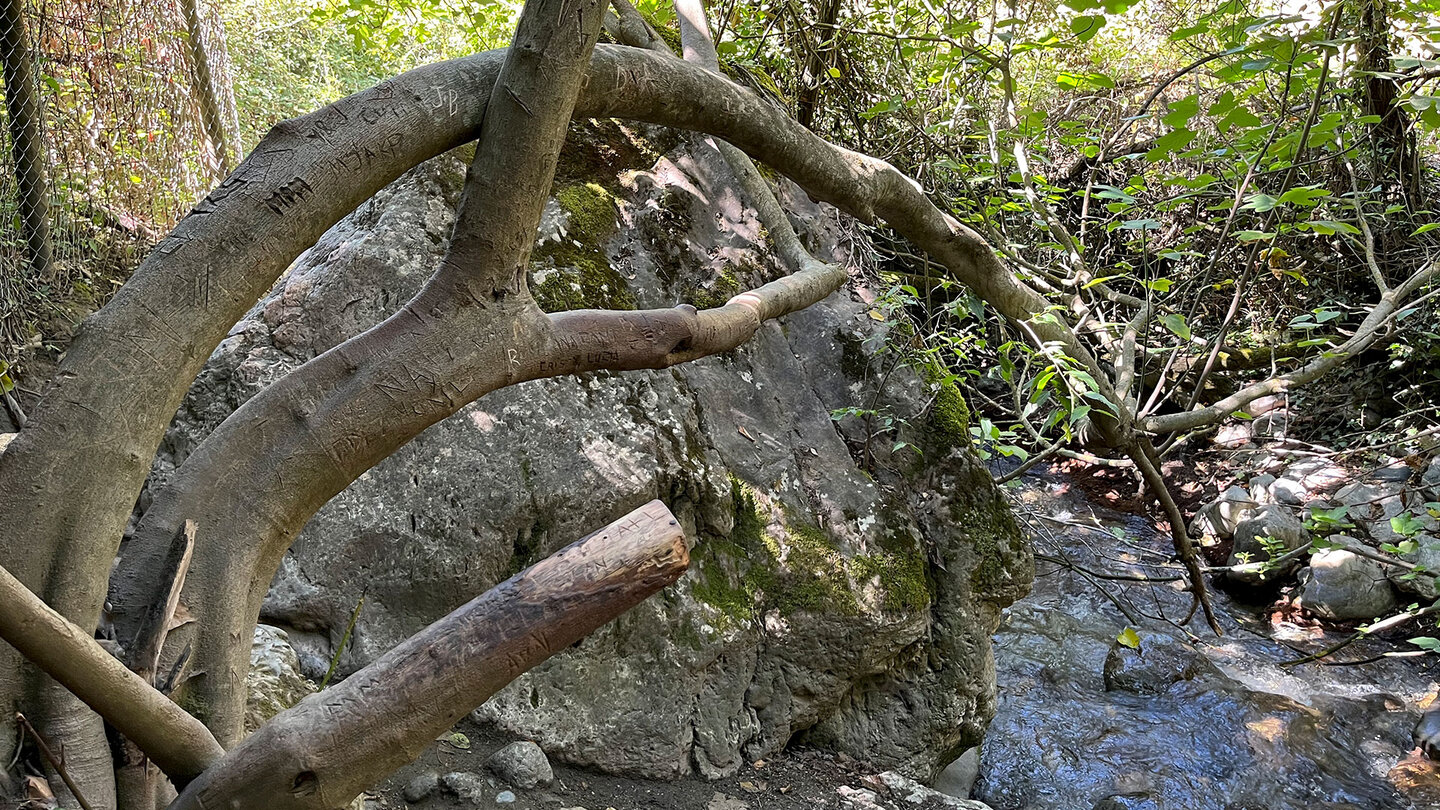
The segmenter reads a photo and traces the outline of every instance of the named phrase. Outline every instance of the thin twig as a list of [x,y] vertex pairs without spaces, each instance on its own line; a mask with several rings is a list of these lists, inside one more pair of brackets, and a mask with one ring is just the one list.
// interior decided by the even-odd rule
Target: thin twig
[[42,755],[50,765],[58,774],[83,810],[94,810],[76,784],[72,779],[64,765],[63,760],[55,755],[44,736],[32,726],[26,717],[21,712],[16,712],[14,716],[18,724],[33,737]]
[[1179,575],[1159,577],[1137,574],[1113,574],[1094,571],[1071,561],[1062,558],[1040,553],[1034,553],[1035,558],[1064,566],[1098,579],[1152,583],[1165,583],[1185,580],[1185,577]]
[[352,612],[345,631],[336,649],[326,673],[319,686],[319,690],[324,690],[330,681],[338,667],[341,658],[351,638],[361,610],[365,601],[365,596],[362,594]]
[[1397,627],[1415,619],[1440,611],[1440,603],[1435,603],[1425,608],[1396,615],[1360,629],[1345,639],[1327,648],[1301,658],[1279,663],[1279,666],[1288,667],[1317,660],[1328,656],[1359,640],[1360,638]]

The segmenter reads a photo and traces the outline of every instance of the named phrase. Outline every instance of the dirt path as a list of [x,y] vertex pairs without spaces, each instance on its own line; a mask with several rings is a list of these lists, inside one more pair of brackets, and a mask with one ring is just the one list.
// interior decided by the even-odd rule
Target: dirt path
[[[935,810],[972,806],[929,796],[912,801],[886,785],[872,768],[844,756],[813,750],[790,750],[775,758],[744,766],[738,775],[712,782],[694,776],[670,782],[610,776],[555,764],[555,782],[549,787],[527,791],[513,788],[485,770],[485,762],[492,752],[514,740],[466,719],[455,728],[464,738],[438,740],[419,758],[366,797],[366,810],[449,810],[463,808],[511,808],[515,810],[822,810]],[[440,784],[419,801],[408,802],[405,797],[407,785],[426,782],[437,776]],[[473,785],[469,796],[460,796],[446,782]],[[445,779],[446,774],[470,774],[474,779]]]

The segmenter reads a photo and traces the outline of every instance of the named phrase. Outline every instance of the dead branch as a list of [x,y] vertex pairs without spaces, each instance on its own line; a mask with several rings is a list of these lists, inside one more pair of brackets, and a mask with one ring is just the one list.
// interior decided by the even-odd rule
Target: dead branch
[[190,782],[224,753],[207,728],[102,648],[92,636],[49,607],[5,569],[0,567],[0,636],[106,719],[113,726],[142,749],[178,786]]
[[414,758],[431,740],[520,674],[581,639],[682,576],[690,563],[684,535],[668,509],[658,499],[518,574],[445,617],[337,685],[309,697],[263,726],[183,791],[170,810],[302,810],[328,810],[345,805],[360,792]]

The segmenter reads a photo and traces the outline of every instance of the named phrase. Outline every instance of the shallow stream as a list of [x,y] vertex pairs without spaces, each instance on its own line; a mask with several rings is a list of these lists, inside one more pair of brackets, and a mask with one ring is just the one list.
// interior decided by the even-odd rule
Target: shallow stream
[[[1224,635],[1216,638],[1198,618],[1181,630],[1191,599],[1176,583],[1102,579],[1095,574],[1171,577],[1169,538],[1144,519],[1093,506],[1058,477],[1032,477],[1018,498],[1038,551],[1037,578],[1032,594],[1010,609],[995,639],[1001,706],[983,745],[973,796],[1000,810],[1239,810],[1440,808],[1440,773],[1412,752],[1411,732],[1423,703],[1435,695],[1440,672],[1436,657],[1386,658],[1360,665],[1281,664],[1332,644],[1345,634],[1271,621],[1263,610],[1215,591]],[[1374,641],[1350,646],[1334,658],[1350,661],[1375,657],[1395,645]],[[1139,652],[1116,645],[1126,626],[1139,631]],[[1414,626],[1407,635],[1431,634]]]

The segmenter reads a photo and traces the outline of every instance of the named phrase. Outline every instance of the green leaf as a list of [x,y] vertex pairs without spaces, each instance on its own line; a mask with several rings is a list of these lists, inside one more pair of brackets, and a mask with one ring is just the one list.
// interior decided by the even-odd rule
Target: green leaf
[[1305,223],[1316,235],[1332,235],[1338,232],[1356,235],[1361,233],[1360,229],[1348,223],[1330,220],[1312,220]]
[[460,732],[453,732],[447,736],[444,740],[454,747],[463,750],[468,750],[473,746],[468,736]]
[[1245,203],[1241,206],[1241,210],[1253,210],[1259,212],[1268,212],[1277,206],[1279,201],[1276,197],[1262,193],[1255,193],[1247,197]]
[[1211,29],[1209,23],[1202,23],[1198,25],[1181,28],[1171,33],[1168,38],[1170,42],[1175,42],[1187,39],[1198,34],[1205,33]]
[[1305,207],[1314,207],[1321,199],[1332,196],[1328,190],[1313,186],[1293,188],[1283,193],[1278,200],[1279,204],[1293,204]]
[[1164,123],[1174,129],[1182,129],[1199,110],[1199,99],[1197,94],[1191,94],[1183,99],[1167,104],[1168,113],[1162,119]]
[[1425,528],[1425,524],[1408,511],[1400,514],[1390,519],[1390,525],[1393,531],[1405,537],[1413,537]]
[[1410,643],[1422,649],[1434,652],[1440,652],[1440,640],[1433,637],[1415,637],[1408,640]]
[[1106,17],[1099,15],[1081,15],[1072,19],[1069,25],[1070,31],[1082,42],[1088,41],[1093,38],[1106,23]]
[[1251,230],[1242,230],[1235,234],[1236,239],[1243,243],[1258,241],[1268,241],[1273,240],[1276,235],[1276,232],[1266,232]]
[[1186,342],[1191,341],[1192,333],[1183,315],[1176,313],[1167,313],[1161,317],[1160,321],[1166,328]]
[[1181,128],[1173,130],[1157,139],[1156,144],[1145,156],[1146,161],[1154,162],[1162,159],[1173,152],[1184,149],[1196,138],[1196,133],[1188,129]]
[[1135,629],[1127,626],[1116,638],[1116,642],[1128,648],[1138,650],[1140,647],[1141,641]]
[[1250,129],[1259,126],[1263,123],[1262,119],[1243,106],[1236,106],[1231,108],[1216,122],[1216,126],[1219,131],[1226,134],[1236,128]]
[[1440,229],[1440,223],[1427,223],[1417,228],[1410,236],[1417,236],[1433,230]]
[[1096,88],[1114,88],[1116,84],[1112,78],[1104,74],[1098,73],[1076,73],[1065,71],[1057,75],[1056,80],[1058,85],[1067,89]]

